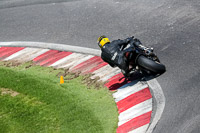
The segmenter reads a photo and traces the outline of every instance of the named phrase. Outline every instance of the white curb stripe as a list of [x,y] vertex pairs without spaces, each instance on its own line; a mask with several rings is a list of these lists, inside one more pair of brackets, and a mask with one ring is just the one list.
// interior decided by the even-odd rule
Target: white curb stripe
[[149,124],[147,124],[145,125],[140,127],[136,129],[129,132],[127,133],[145,133],[147,129],[149,126]]
[[97,77],[100,77],[100,81],[101,80],[105,77],[109,75],[111,75],[115,76],[112,74],[117,72],[118,74],[119,69],[117,68],[113,68],[108,65],[105,66],[93,72],[94,76],[90,77],[93,79]]
[[68,64],[62,67],[65,68],[69,68],[69,70],[70,70],[77,65],[83,62],[88,60],[93,57],[95,56],[89,55],[86,56],[82,58],[79,58]]
[[112,73],[110,73],[106,76],[101,78],[103,79],[100,79],[104,82],[116,75],[122,72],[121,71],[118,67],[116,71],[115,69]]
[[48,51],[49,51],[49,49],[45,49],[33,48],[26,48],[24,49],[19,51],[13,54],[5,59],[4,59],[5,61],[9,60],[13,59],[11,60],[27,61],[33,60],[34,58]]
[[49,49],[37,49],[39,50],[32,53],[34,54],[30,55],[30,53],[31,53],[33,52],[28,53],[29,55],[29,59],[32,60],[37,57],[49,51]]
[[104,72],[108,69],[110,69],[110,66],[108,64],[104,66],[97,70],[92,73],[94,74],[103,73]]
[[110,78],[119,73],[120,73],[120,70],[117,68],[109,68],[111,69],[104,72],[106,73],[101,73],[99,76],[101,81],[103,78],[105,82],[106,81]]
[[73,66],[73,64],[77,62],[86,57],[86,55],[79,54],[75,54],[75,55],[69,57],[67,61],[64,63],[60,65],[58,65],[58,68],[71,68],[69,67]]
[[130,95],[131,95],[148,87],[148,85],[144,84],[142,84],[139,82],[135,84],[135,81],[132,82],[127,84],[121,87],[117,90],[118,91],[114,93],[113,96],[115,98],[115,102],[118,102],[123,99],[129,96]]
[[81,53],[94,55],[99,56],[101,55],[101,51],[96,49],[87,48],[83,47],[75,46],[63,44],[48,43],[38,42],[29,42],[23,41],[19,41],[17,42],[0,42],[0,46],[7,47],[29,47],[48,49],[52,49],[62,51],[67,51]]
[[145,113],[152,111],[152,99],[153,98],[149,99],[132,107],[123,112],[119,114],[119,121],[118,126],[119,126],[129,121],[134,118],[139,116]]
[[15,53],[4,59],[6,61],[13,59],[24,54],[25,52],[26,54],[26,49],[25,51],[26,48],[22,50]]
[[65,65],[66,65],[66,63],[72,62],[70,60],[74,61],[75,60],[78,58],[83,57],[83,55],[81,54],[75,53],[73,53],[68,56],[61,59],[57,61],[51,65],[49,66],[57,67],[61,67]]

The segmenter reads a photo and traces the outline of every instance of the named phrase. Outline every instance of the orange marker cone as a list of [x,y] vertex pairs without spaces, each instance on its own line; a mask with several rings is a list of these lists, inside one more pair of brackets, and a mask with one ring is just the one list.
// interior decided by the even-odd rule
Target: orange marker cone
[[64,83],[64,79],[62,75],[60,78],[60,84],[63,84]]

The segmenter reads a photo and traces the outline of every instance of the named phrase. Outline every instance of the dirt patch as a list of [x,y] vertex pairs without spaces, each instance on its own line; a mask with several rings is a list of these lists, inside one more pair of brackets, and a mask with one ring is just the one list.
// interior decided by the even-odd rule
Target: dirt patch
[[81,74],[81,72],[70,72],[69,69],[61,69],[65,71],[63,72],[59,72],[57,75],[57,77],[63,76],[64,78],[64,80],[72,80],[80,76],[83,76],[83,80],[82,83],[86,84],[90,90],[92,88],[99,89],[105,86],[103,85],[105,84],[104,82],[100,82],[99,80],[100,78],[98,77],[94,79],[90,79],[92,78],[90,77],[94,75],[90,74]]
[[60,69],[64,71],[65,72],[59,72],[56,76],[58,77],[63,76],[65,80],[71,80],[75,78],[79,77],[80,73],[81,72],[73,73],[68,70],[70,69]]
[[37,66],[38,64],[32,61],[28,61],[30,62],[26,62],[29,64],[26,66],[25,65],[25,69],[27,69],[33,66]]
[[84,75],[83,82],[85,84],[90,88],[100,89],[100,88],[104,87],[105,82],[102,82],[98,80],[101,78],[97,77],[95,79],[91,79],[91,76],[94,76],[90,74],[86,75]]
[[[62,72],[59,72],[56,76],[60,78],[60,76],[63,76],[64,78],[64,80],[72,80],[80,76],[80,75],[83,76],[83,83],[87,85],[89,87],[87,88],[92,88],[99,89],[103,87],[104,87],[105,82],[100,82],[99,80],[100,78],[98,77],[94,79],[91,79],[92,74],[81,74],[81,72],[72,72],[68,69],[64,69],[62,68],[58,69],[54,68],[49,72],[56,70],[62,70]],[[23,64],[23,63],[13,60],[9,61],[4,61],[0,62],[0,66],[1,65],[8,67],[17,67]],[[36,66],[37,64],[37,63],[30,61],[31,62],[26,62],[29,63],[25,66],[25,69],[28,69],[32,67],[32,66]],[[8,93],[12,93],[9,91],[8,89]],[[15,94],[14,92],[13,96]],[[6,93],[5,91],[4,94]]]
[[21,62],[17,60],[10,60],[8,61],[2,61],[1,60],[0,65],[8,67],[17,67],[26,63],[28,63],[23,67],[26,69],[27,69],[33,66],[37,66],[37,64],[35,62],[31,61],[25,62]]
[[3,66],[10,67],[16,67],[22,64],[23,63],[21,63],[18,61],[13,60],[11,61],[4,61],[1,63]]
[[1,88],[0,91],[1,89],[1,93],[2,97],[4,95],[9,95],[13,97],[14,97],[20,94],[20,93],[17,92],[10,89],[5,88]]
[[27,69],[33,66],[35,64],[31,64],[25,67]]

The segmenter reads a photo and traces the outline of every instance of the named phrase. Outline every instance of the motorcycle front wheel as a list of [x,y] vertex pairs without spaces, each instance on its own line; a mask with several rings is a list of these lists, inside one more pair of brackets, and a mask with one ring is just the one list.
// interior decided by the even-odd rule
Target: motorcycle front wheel
[[163,74],[166,70],[165,66],[162,64],[158,62],[156,62],[142,55],[140,55],[137,60],[137,62],[138,66],[142,67],[142,68],[157,74]]

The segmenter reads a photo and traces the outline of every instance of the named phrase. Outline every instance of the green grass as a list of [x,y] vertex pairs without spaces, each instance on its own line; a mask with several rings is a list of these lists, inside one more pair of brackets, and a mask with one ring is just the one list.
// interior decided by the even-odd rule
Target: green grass
[[[55,70],[52,68],[47,68],[38,66],[34,66],[26,68],[29,64],[24,64],[17,67],[5,67],[1,61],[0,66],[0,133],[112,133],[116,132],[118,117],[117,109],[114,101],[110,92],[106,88],[96,89],[91,89],[82,83],[83,78],[84,77],[80,76],[71,80],[67,80],[64,84],[60,85],[58,76],[56,76],[59,72],[63,72],[63,70]],[[19,94],[15,96],[12,96],[13,93]]]

